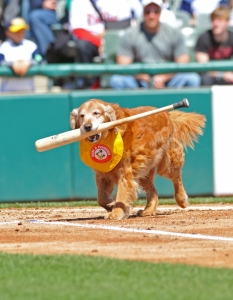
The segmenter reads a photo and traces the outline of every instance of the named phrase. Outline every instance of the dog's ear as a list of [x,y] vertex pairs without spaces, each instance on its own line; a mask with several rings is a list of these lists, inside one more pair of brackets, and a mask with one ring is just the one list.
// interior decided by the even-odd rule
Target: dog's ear
[[72,129],[78,129],[79,127],[77,123],[78,115],[78,113],[79,109],[77,108],[75,109],[73,109],[70,114],[70,125]]
[[105,114],[109,120],[110,121],[114,121],[116,120],[116,116],[114,108],[110,105],[106,105],[108,106],[105,106]]

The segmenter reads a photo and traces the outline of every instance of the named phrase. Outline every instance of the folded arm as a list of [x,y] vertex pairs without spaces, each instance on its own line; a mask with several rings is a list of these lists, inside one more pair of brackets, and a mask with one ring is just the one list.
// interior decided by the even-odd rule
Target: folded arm
[[[207,73],[210,76],[215,77],[222,78],[227,82],[232,83],[233,81],[233,72],[230,71],[224,72],[215,71],[211,71]],[[204,63],[209,62],[210,59],[208,54],[203,52],[197,52],[196,55],[196,61],[202,63]]]

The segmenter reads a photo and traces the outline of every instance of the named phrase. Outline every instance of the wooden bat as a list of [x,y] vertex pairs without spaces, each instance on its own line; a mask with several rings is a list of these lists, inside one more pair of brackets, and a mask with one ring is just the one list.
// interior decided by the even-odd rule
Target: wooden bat
[[77,129],[65,132],[38,140],[34,143],[37,151],[41,152],[53,149],[62,146],[72,143],[96,134],[110,129],[120,125],[134,121],[138,119],[162,112],[171,110],[184,107],[189,107],[189,103],[186,98],[181,101],[174,104],[170,105],[157,109],[152,110],[128,117],[110,122],[104,123],[100,125],[97,130],[91,131],[85,133],[81,133],[80,129]]

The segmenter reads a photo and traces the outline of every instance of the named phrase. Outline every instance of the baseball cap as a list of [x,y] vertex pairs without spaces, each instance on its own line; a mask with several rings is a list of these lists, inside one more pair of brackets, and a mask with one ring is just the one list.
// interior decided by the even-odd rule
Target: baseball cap
[[162,7],[163,1],[161,0],[143,0],[142,3],[143,7],[144,7],[152,3],[153,3],[159,6],[160,7]]
[[23,29],[28,30],[29,28],[29,26],[28,26],[23,18],[18,17],[13,19],[9,22],[5,23],[5,29],[10,30],[8,31],[15,33],[13,32],[17,32]]

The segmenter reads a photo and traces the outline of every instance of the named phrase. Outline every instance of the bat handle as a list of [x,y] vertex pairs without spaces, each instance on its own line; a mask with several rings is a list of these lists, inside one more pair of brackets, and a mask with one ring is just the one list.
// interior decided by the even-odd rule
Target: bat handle
[[183,100],[174,104],[173,105],[174,110],[175,109],[185,107],[187,107],[185,108],[189,107],[189,103],[187,99],[185,97]]

